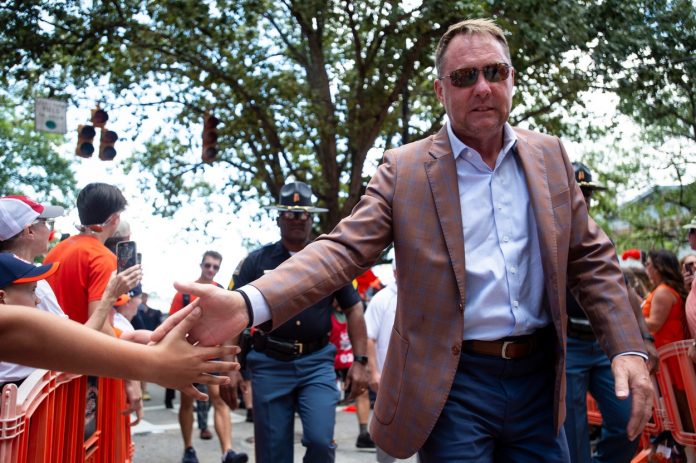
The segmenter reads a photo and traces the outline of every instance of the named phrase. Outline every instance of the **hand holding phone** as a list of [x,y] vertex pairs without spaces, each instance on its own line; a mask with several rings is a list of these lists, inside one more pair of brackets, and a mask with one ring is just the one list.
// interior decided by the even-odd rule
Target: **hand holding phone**
[[694,262],[688,262],[684,264],[685,269],[687,274],[692,275],[694,274]]

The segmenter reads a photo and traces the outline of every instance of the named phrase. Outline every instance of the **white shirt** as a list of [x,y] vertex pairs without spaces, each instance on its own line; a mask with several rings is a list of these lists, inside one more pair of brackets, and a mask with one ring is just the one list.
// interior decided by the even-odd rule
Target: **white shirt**
[[135,331],[134,327],[128,319],[120,313],[117,310],[113,309],[113,326],[118,329],[122,332],[131,332]]
[[395,317],[397,305],[397,285],[395,281],[390,283],[384,288],[373,296],[368,306],[364,316],[367,329],[367,334],[368,338],[374,340],[376,344],[376,349],[377,371],[382,371],[388,348]]

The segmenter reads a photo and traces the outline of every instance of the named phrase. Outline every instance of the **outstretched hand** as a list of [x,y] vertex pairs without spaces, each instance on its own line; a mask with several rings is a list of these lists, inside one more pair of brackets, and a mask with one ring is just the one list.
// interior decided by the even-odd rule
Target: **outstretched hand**
[[208,396],[197,390],[192,383],[225,385],[230,381],[228,376],[214,376],[214,372],[221,374],[240,369],[238,362],[216,361],[210,359],[220,358],[230,355],[235,355],[239,352],[239,348],[235,346],[223,346],[211,347],[193,346],[187,340],[186,335],[202,321],[202,309],[195,307],[189,307],[182,320],[165,333],[158,343],[148,347],[159,351],[153,356],[155,364],[151,367],[152,377],[147,380],[169,388],[178,389],[198,400],[207,400]]
[[198,297],[187,306],[166,319],[153,333],[151,340],[157,342],[176,326],[196,307],[201,307],[201,317],[190,330],[188,340],[192,343],[199,343],[205,346],[212,346],[220,344],[239,335],[247,327],[248,319],[246,305],[241,295],[235,292],[219,288],[214,285],[194,283],[183,283],[177,282],[173,285],[180,292],[194,295]]
[[613,358],[611,365],[615,381],[615,390],[617,398],[624,400],[631,396],[631,413],[627,428],[628,439],[633,440],[639,436],[652,414],[653,396],[653,388],[644,359],[637,355],[619,355]]

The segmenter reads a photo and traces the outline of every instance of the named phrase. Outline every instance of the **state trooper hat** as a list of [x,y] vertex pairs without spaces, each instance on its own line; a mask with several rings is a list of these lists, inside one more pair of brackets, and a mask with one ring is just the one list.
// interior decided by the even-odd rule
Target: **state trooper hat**
[[592,181],[592,174],[588,167],[581,162],[573,162],[572,164],[574,168],[575,175],[575,179],[578,184],[582,189],[593,190],[606,190],[606,187],[596,183]]
[[279,203],[276,205],[266,207],[271,210],[286,211],[326,212],[328,209],[313,206],[311,187],[303,182],[296,181],[285,184],[280,190]]

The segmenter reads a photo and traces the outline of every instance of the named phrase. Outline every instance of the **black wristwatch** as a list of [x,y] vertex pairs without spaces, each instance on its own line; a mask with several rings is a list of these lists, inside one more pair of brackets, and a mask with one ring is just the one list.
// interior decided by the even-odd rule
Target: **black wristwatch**
[[363,365],[367,365],[368,361],[368,357],[363,355],[354,355],[354,362],[357,362]]

